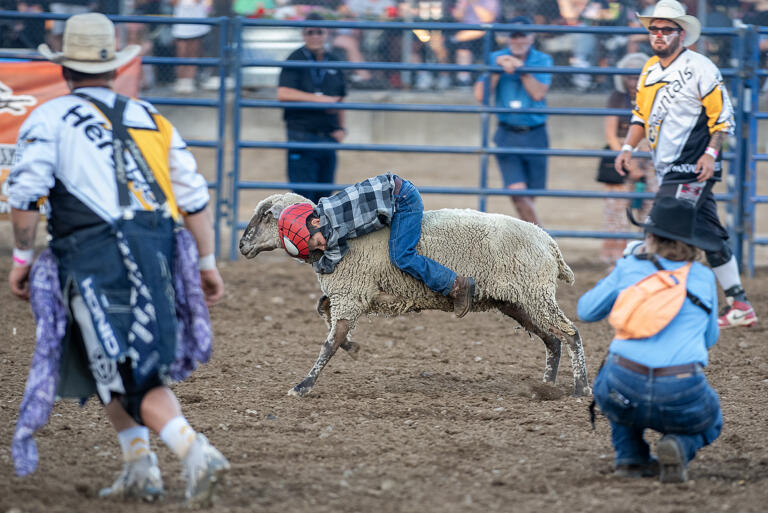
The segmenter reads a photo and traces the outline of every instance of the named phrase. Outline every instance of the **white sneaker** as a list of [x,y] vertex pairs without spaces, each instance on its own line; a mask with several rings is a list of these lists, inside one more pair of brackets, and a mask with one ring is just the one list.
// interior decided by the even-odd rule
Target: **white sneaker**
[[151,502],[161,497],[164,493],[163,484],[160,470],[157,464],[157,458],[154,452],[150,452],[133,461],[125,462],[122,471],[111,486],[100,490],[99,494],[100,498],[138,498]]
[[421,90],[422,91],[431,89],[433,82],[433,78],[431,73],[425,70],[421,70],[417,72],[416,82],[415,86],[417,90]]
[[451,87],[451,79],[449,75],[445,74],[442,74],[438,76],[436,88],[441,91],[445,90]]
[[[207,80],[203,82],[202,87],[204,90],[211,91],[219,91],[221,83],[220,78],[217,74],[213,76],[210,76]],[[226,76],[224,82],[225,86],[224,86],[226,90],[233,90],[235,86],[235,81],[234,77]]]
[[199,433],[183,460],[183,468],[182,475],[187,483],[185,495],[188,504],[210,505],[214,500],[217,487],[224,482],[226,475],[230,469],[230,465],[226,458],[215,448],[210,444],[205,436]]
[[178,78],[174,84],[173,91],[178,94],[191,94],[195,92],[195,82],[193,78]]

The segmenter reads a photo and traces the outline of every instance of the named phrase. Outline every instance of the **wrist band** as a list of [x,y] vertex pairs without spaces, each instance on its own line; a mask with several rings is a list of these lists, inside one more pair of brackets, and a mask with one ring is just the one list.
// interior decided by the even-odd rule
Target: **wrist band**
[[34,256],[34,249],[22,250],[14,247],[13,252],[13,267],[21,267],[30,265]]
[[198,263],[199,271],[216,269],[216,263],[215,256],[212,252],[211,254],[199,258]]
[[704,153],[713,157],[713,159],[717,159],[719,152],[715,149],[711,147],[707,147]]
[[627,151],[631,152],[635,149],[634,148],[632,145],[628,144],[624,144],[621,148],[621,152]]

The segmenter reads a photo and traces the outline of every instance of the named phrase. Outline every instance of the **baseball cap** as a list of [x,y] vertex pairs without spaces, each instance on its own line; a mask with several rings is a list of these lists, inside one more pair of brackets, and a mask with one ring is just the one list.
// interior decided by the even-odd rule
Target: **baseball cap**
[[[511,25],[529,25],[533,24],[532,19],[527,16],[521,15],[513,17],[507,23]],[[527,32],[523,30],[516,30],[514,29],[510,31],[509,36],[513,37],[517,35],[527,35]]]

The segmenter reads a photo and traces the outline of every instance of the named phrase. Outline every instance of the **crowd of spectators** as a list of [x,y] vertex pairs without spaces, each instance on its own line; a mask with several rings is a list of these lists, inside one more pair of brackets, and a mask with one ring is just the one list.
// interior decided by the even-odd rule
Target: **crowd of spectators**
[[[529,16],[535,24],[546,25],[640,27],[635,13],[644,13],[653,8],[654,0],[261,0],[30,0],[0,0],[0,9],[33,12],[71,13],[93,11],[111,14],[198,16],[234,16],[304,19],[309,12],[317,12],[326,20],[422,21],[477,23],[504,22],[520,15]],[[354,62],[401,62],[469,65],[483,63],[483,30],[429,30],[335,29],[329,35],[329,44],[342,59]],[[622,55],[634,52],[650,52],[645,35],[540,33],[535,47],[553,57],[555,65],[588,66],[615,66]],[[122,44],[141,44],[143,55],[195,57],[214,54],[218,35],[209,26],[118,24]],[[351,88],[410,88],[426,90],[472,85],[477,76],[466,71],[448,72],[419,71],[414,73],[357,69],[349,74]],[[712,0],[707,2],[708,13],[697,13],[698,0],[684,0],[689,13],[697,16],[709,27],[735,26],[741,23],[768,25],[768,0]],[[32,48],[45,41],[55,49],[60,47],[61,22],[0,20],[0,48]],[[175,67],[167,66],[159,70],[145,67],[144,86],[167,81],[179,93],[192,93],[208,78],[209,70],[188,66]],[[552,87],[609,92],[612,84],[610,75],[575,74],[554,74]],[[708,37],[699,42],[698,50],[710,56],[717,65],[728,68],[731,57],[731,39],[727,37]],[[493,40],[491,52],[503,48],[506,35],[498,33]],[[768,53],[768,39],[761,44]]]

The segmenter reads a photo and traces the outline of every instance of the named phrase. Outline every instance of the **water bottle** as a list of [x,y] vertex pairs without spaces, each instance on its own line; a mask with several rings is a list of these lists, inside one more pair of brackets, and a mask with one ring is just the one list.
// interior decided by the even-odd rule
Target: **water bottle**
[[[645,192],[646,188],[645,177],[643,177],[635,183],[634,192],[639,193]],[[644,198],[633,198],[631,204],[631,208],[637,210],[641,210],[643,206]]]

